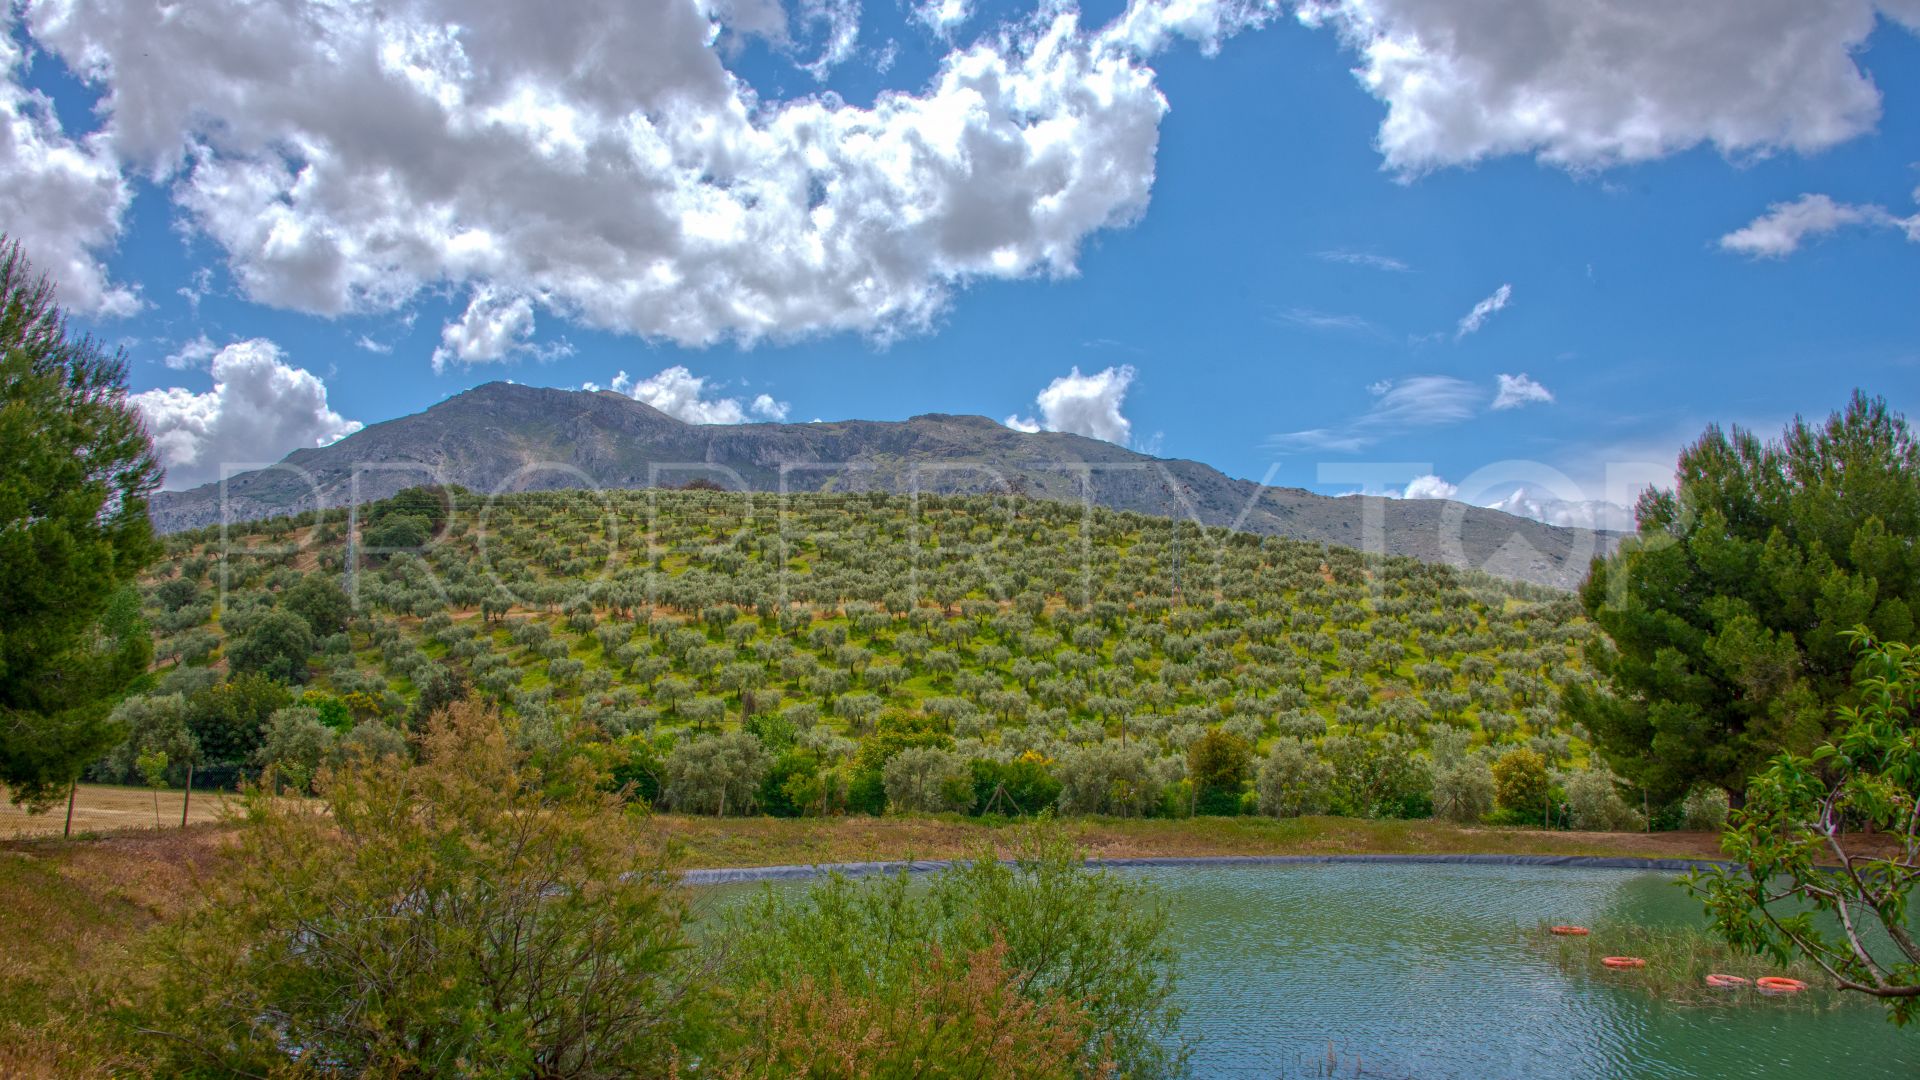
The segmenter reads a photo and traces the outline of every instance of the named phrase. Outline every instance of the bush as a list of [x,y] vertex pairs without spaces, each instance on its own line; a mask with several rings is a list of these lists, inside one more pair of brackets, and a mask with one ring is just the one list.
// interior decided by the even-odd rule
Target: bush
[[1433,803],[1435,816],[1461,824],[1476,824],[1482,821],[1493,811],[1496,800],[1496,784],[1492,770],[1483,757],[1463,755],[1444,765],[1435,766],[1433,777]]
[[1060,805],[1063,812],[1073,814],[1101,814],[1124,817],[1141,816],[1158,801],[1160,786],[1151,769],[1152,757],[1146,747],[1136,743],[1110,741],[1071,750],[1058,762],[1057,773],[1061,783]]
[[1729,796],[1722,788],[1702,786],[1691,790],[1681,804],[1681,816],[1680,827],[1687,830],[1719,832],[1725,828],[1729,817]]
[[1517,822],[1543,823],[1549,799],[1550,783],[1545,760],[1532,749],[1523,747],[1508,751],[1495,762],[1492,768],[1496,786],[1496,802],[1501,811]]
[[1259,812],[1270,816],[1283,817],[1324,814],[1330,808],[1333,769],[1311,746],[1293,738],[1278,738],[1259,768],[1256,780]]
[[1030,751],[1018,758],[1005,763],[983,759],[971,762],[974,813],[1016,816],[1043,813],[1056,805],[1062,792],[1062,783],[1049,772],[1044,759],[1038,754]]
[[1563,776],[1562,786],[1566,796],[1572,828],[1582,830],[1605,831],[1641,831],[1647,824],[1644,816],[1625,802],[1618,790],[1619,779],[1603,766],[1569,773]]
[[[901,1030],[930,1030],[907,1015],[913,1002],[934,996],[937,1016],[951,999],[927,992],[925,971],[947,968],[985,980],[978,992],[981,1004],[1019,999],[1074,1035],[1075,1075],[1100,1075],[1107,1060],[1123,1075],[1140,1078],[1179,1075],[1186,1051],[1175,1039],[1175,954],[1165,939],[1167,912],[1145,886],[1086,868],[1079,853],[1057,836],[1024,842],[1013,866],[988,854],[934,877],[922,889],[901,875],[855,881],[833,875],[800,892],[767,890],[728,918],[713,940],[726,943],[726,970],[737,995],[769,1017],[780,1016],[779,1000],[793,994],[816,1003],[828,988],[851,1007],[887,1018],[876,1034],[884,1056]],[[1007,1015],[1012,1039],[1047,1046],[1023,1008]],[[960,1061],[996,1053],[990,1044],[957,1038]],[[987,1017],[955,1016],[953,1036],[986,1029]],[[834,1043],[848,1037],[840,1023],[829,1023],[820,1037]],[[742,1026],[759,1041],[761,1026],[750,1021]],[[925,1075],[1001,1075],[960,1070]],[[825,1075],[851,1076],[844,1063]],[[856,1075],[895,1075],[883,1069]],[[767,1053],[748,1044],[745,1054]]]
[[676,809],[725,817],[729,810],[742,814],[752,812],[759,787],[772,763],[758,738],[743,731],[702,737],[679,744],[668,757],[665,765],[667,798]]
[[392,757],[353,762],[321,780],[327,813],[254,792],[222,873],[208,876],[213,896],[157,938],[159,988],[140,1010],[138,1029],[153,1033],[160,1074],[295,1075],[314,1071],[343,1075],[658,1075],[682,1036],[687,986],[681,903],[614,799],[571,777],[538,769],[512,751],[510,732],[494,714],[464,702],[431,722],[419,767]]
[[965,762],[952,752],[932,747],[916,747],[900,751],[888,759],[882,771],[888,805],[895,811],[925,813],[964,812],[972,807],[973,796],[971,772]]

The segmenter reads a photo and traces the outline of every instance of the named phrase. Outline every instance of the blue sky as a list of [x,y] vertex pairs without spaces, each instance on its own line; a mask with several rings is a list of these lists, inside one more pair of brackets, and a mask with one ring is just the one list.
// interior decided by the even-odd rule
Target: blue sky
[[[1505,504],[1552,520],[1580,520],[1584,500],[1621,501],[1710,420],[1775,429],[1794,413],[1825,414],[1861,386],[1911,413],[1920,376],[1920,46],[1912,4],[1703,3],[1668,23],[1642,0],[1549,5],[1491,26],[1464,0],[1345,0],[1301,8],[1186,0],[1088,4],[1063,32],[1059,8],[981,7],[942,37],[935,6],[652,0],[579,35],[514,26],[511,6],[398,3],[381,25],[344,18],[295,35],[255,12],[224,18],[219,33],[144,24],[138,3],[74,0],[14,12],[4,62],[14,142],[0,145],[0,221],[61,283],[82,327],[124,347],[177,484],[208,478],[216,460],[266,460],[494,379],[639,391],[693,419],[900,418],[940,410],[1079,431],[1283,485],[1436,494]],[[367,72],[296,50],[332,38],[385,58],[362,103]],[[1005,100],[944,78],[971,63],[1014,65]],[[767,195],[799,186],[797,211],[756,221]],[[656,296],[630,282],[654,272],[679,283]],[[838,119],[808,127],[808,99]],[[626,138],[640,116],[657,142]],[[440,101],[416,117],[405,95]],[[736,124],[731,142],[697,132]],[[807,137],[839,147],[809,158]]]

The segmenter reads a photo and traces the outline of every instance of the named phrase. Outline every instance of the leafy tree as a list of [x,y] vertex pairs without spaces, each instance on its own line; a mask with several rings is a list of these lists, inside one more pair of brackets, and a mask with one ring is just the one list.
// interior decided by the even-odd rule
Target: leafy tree
[[882,771],[888,804],[898,811],[924,813],[963,812],[971,808],[974,796],[971,773],[965,761],[949,751],[933,747],[915,747],[903,750],[888,759]]
[[136,616],[105,625],[111,599],[159,554],[147,516],[146,499],[161,475],[136,409],[126,400],[126,360],[103,352],[91,339],[71,337],[47,279],[35,277],[17,245],[0,236],[0,779],[15,802],[43,808],[120,737],[108,718],[116,698],[148,664],[152,643]]
[[1475,755],[1462,755],[1445,763],[1435,762],[1433,769],[1433,805],[1436,816],[1462,824],[1476,824],[1485,819],[1495,806],[1497,785],[1491,768],[1483,756]]
[[1251,747],[1245,739],[1216,727],[1208,731],[1188,747],[1188,777],[1194,785],[1194,808],[1197,813],[1213,815],[1234,815],[1240,813],[1241,797],[1251,773]]
[[1618,778],[1602,766],[1564,774],[1561,780],[1573,829],[1616,831],[1636,831],[1645,828],[1647,823],[1644,816],[1626,803],[1620,792]]
[[1295,738],[1278,738],[1259,767],[1256,782],[1259,811],[1275,818],[1324,814],[1330,805],[1333,770],[1310,746]]
[[250,628],[228,650],[229,669],[236,674],[259,674],[286,683],[305,683],[309,673],[308,663],[315,649],[315,639],[307,621],[292,612],[275,610],[268,612],[253,622]]
[[976,758],[971,764],[973,795],[973,813],[1013,816],[1039,814],[1052,808],[1059,800],[1063,784],[1048,770],[1045,758],[1031,750],[1013,760],[1004,762]]
[[1337,736],[1324,740],[1321,750],[1334,771],[1333,808],[1338,813],[1374,818],[1424,817],[1431,808],[1431,775],[1426,763],[1414,754],[1415,746],[1409,736],[1390,734],[1383,737]]
[[676,808],[724,817],[730,809],[737,814],[751,813],[757,792],[772,762],[758,739],[743,731],[693,739],[676,746],[665,762],[666,794]]
[[285,609],[305,620],[316,638],[343,632],[352,613],[352,602],[333,575],[309,573],[283,595],[281,603]]
[[572,775],[541,769],[512,749],[514,738],[498,717],[471,703],[461,703],[430,725],[419,766],[394,757],[356,760],[322,779],[326,815],[254,792],[246,799],[246,819],[220,873],[210,877],[214,897],[162,933],[157,946],[160,987],[142,1006],[138,1027],[152,1034],[161,1075],[297,1075],[324,1064],[324,1073],[383,1076],[665,1076],[690,1016],[682,902],[613,797]]
[[1062,786],[1059,802],[1063,812],[1125,817],[1142,816],[1158,799],[1161,786],[1152,769],[1152,753],[1141,745],[1110,741],[1077,748],[1062,756],[1056,769]]
[[[1717,931],[1731,943],[1786,961],[1798,954],[1812,959],[1844,988],[1881,999],[1893,1024],[1905,1024],[1920,1013],[1920,941],[1916,941],[1910,901],[1920,872],[1920,651],[1899,642],[1880,642],[1863,632],[1853,635],[1863,654],[1856,688],[1858,704],[1837,709],[1839,735],[1806,754],[1782,753],[1753,778],[1744,809],[1735,812],[1721,845],[1734,864],[1691,876],[1689,886],[1703,901]],[[1877,843],[1862,843],[1861,835],[1878,832]]]
[[1882,640],[1912,643],[1920,605],[1920,471],[1920,448],[1903,419],[1881,400],[1856,393],[1845,410],[1817,426],[1797,419],[1777,442],[1763,442],[1751,432],[1712,427],[1679,458],[1677,489],[1647,492],[1637,507],[1639,530],[1614,556],[1596,563],[1580,594],[1586,611],[1607,633],[1589,648],[1595,668],[1608,682],[1600,691],[1575,684],[1564,694],[1571,717],[1585,725],[1618,768],[1661,802],[1679,797],[1700,781],[1739,791],[1757,768],[1782,750],[1805,753],[1829,734],[1835,705],[1848,703],[1853,662],[1844,634],[1862,623]]
[[1545,760],[1531,748],[1520,747],[1508,751],[1495,761],[1492,768],[1497,806],[1515,823],[1543,822],[1550,796],[1550,780]]
[[187,723],[205,761],[210,764],[235,765],[245,763],[260,746],[266,722],[274,712],[292,703],[292,694],[280,683],[260,674],[243,674],[192,696],[187,702]]

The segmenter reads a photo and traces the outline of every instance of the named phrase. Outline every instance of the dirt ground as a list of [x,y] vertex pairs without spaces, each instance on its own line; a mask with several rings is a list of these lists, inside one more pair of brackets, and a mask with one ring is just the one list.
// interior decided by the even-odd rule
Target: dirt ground
[[[72,830],[75,835],[180,826],[184,792],[164,789],[157,794],[158,811],[156,821],[156,794],[150,789],[87,784],[79,786],[75,793]],[[32,814],[8,800],[0,805],[0,839],[39,836],[59,836],[65,830],[67,803],[63,800],[43,813]],[[217,821],[225,801],[221,793],[197,791],[192,794],[188,820],[190,824]]]

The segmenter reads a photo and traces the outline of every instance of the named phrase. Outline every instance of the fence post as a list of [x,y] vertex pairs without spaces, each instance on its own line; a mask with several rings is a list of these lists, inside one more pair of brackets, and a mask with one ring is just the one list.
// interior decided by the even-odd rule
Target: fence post
[[71,827],[75,798],[77,791],[77,777],[71,784],[63,837],[70,839],[71,835]]
[[190,804],[194,764],[190,758],[183,800],[181,827],[185,828],[188,822],[188,816]]

